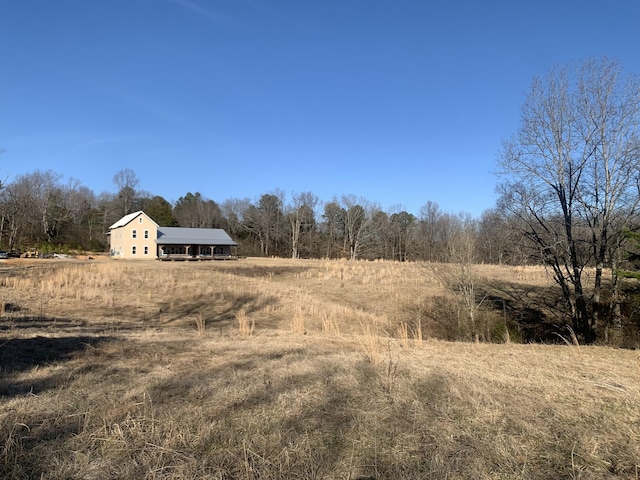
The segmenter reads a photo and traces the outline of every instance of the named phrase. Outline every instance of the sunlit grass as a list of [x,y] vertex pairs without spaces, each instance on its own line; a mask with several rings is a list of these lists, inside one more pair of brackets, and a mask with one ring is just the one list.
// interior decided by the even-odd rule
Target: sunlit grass
[[[434,296],[447,294],[440,286],[429,283],[419,265],[382,262],[301,261],[249,258],[241,262],[199,263],[121,262],[15,262],[0,272],[0,294],[7,309],[0,318],[0,477],[9,479],[106,478],[132,479],[309,478],[636,478],[640,463],[640,357],[636,351],[577,345],[570,339],[558,345],[542,345],[449,343],[434,339],[420,312],[435,306]],[[546,288],[551,282],[543,269],[480,266],[481,275]]]

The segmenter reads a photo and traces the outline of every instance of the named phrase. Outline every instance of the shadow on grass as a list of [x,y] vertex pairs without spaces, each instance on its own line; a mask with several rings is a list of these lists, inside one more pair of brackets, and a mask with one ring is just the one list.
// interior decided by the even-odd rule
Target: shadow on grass
[[271,278],[295,275],[309,270],[309,267],[299,266],[257,266],[255,265],[250,268],[227,268],[224,272],[232,275],[250,278]]
[[559,334],[565,335],[566,319],[564,300],[558,288],[554,287],[537,287],[529,285],[520,285],[504,281],[492,281],[483,288],[482,294],[486,296],[486,305],[491,305],[495,311],[500,312],[517,325],[520,336],[523,342],[528,343],[532,342],[555,343],[563,342]]
[[[308,353],[304,348],[288,348],[269,352],[240,353],[211,368],[197,368],[161,379],[145,388],[145,401],[129,403],[115,413],[101,405],[83,405],[82,411],[92,411],[89,417],[69,409],[69,396],[83,395],[87,392],[72,392],[64,376],[53,376],[34,388],[54,387],[62,400],[54,422],[37,422],[38,413],[29,413],[12,431],[14,445],[0,464],[0,478],[43,478],[58,467],[55,452],[68,448],[80,449],[78,454],[103,459],[95,447],[106,445],[107,451],[102,467],[103,478],[142,478],[150,465],[189,472],[179,478],[201,478],[195,473],[205,471],[221,474],[214,478],[327,478],[352,445],[346,438],[349,431],[357,427],[359,406],[368,401],[368,396],[343,380],[352,370],[328,359],[309,365],[306,360]],[[48,345],[50,357],[69,358],[84,343],[79,338],[66,345]],[[154,445],[174,445],[178,434],[189,427],[189,447],[182,445],[178,456],[167,454],[171,449],[153,452]],[[125,449],[127,462],[110,462],[108,448],[110,439],[117,440],[118,450]],[[371,366],[363,365],[367,389],[375,375]],[[105,405],[112,405],[113,399],[105,392]],[[100,432],[101,439],[97,442],[93,432]],[[215,423],[216,429],[206,428],[207,423]],[[310,369],[298,370],[300,362]],[[76,377],[85,373],[73,370]],[[245,476],[250,469],[252,476]]]
[[22,331],[32,329],[39,329],[70,328],[85,328],[86,322],[82,320],[62,318],[54,318],[42,316],[15,315],[5,316],[0,319],[0,332]]
[[[195,452],[208,458],[208,468],[214,467],[225,478],[242,478],[249,467],[254,478],[273,478],[274,471],[287,472],[282,478],[325,478],[351,446],[347,434],[357,423],[359,406],[368,401],[370,396],[340,379],[355,373],[329,360],[315,360],[314,368],[299,370],[300,361],[306,365],[307,352],[302,347],[269,353],[240,355],[213,368],[165,379],[147,390],[158,409],[175,409],[177,405],[200,405],[204,402],[210,404],[217,427],[193,445]],[[366,372],[355,372],[356,377],[368,378],[365,388],[375,388],[376,374],[368,363],[363,362],[362,367]],[[229,395],[212,396],[210,384],[215,384],[214,390],[233,393]],[[245,458],[239,458],[237,453],[245,451]]]
[[30,338],[14,338],[6,340],[0,343],[0,365],[3,373],[15,373],[24,371],[37,366],[43,366],[71,359],[77,354],[84,351],[89,347],[94,347],[101,343],[111,340],[111,337],[78,336],[48,337],[38,335]]
[[101,337],[84,335],[80,336],[48,337],[37,335],[32,337],[22,338],[13,338],[0,342],[0,370],[3,374],[0,378],[0,397],[8,397],[27,394],[37,395],[49,389],[56,388],[65,382],[68,377],[68,372],[61,372],[41,377],[27,378],[21,378],[14,375],[38,367],[42,367],[67,361],[84,352],[89,348],[93,348],[104,342],[111,341],[111,337]]
[[[237,312],[243,311],[248,315],[252,315],[278,303],[278,299],[274,296],[254,295],[248,294],[232,295],[222,292],[220,296],[198,298],[184,301],[177,299],[172,306],[170,302],[164,302],[159,306],[162,318],[160,324],[168,325],[186,322],[193,323],[198,316],[202,316],[206,327],[215,328],[222,328],[235,325]],[[261,326],[266,326],[263,321]]]

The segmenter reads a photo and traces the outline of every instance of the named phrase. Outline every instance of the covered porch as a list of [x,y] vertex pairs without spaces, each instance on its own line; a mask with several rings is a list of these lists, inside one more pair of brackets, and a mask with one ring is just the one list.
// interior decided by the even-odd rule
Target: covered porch
[[231,250],[235,250],[234,246],[228,245],[217,245],[185,244],[183,245],[158,245],[157,257],[161,260],[166,261],[195,261],[218,260],[232,260],[238,258],[237,253]]

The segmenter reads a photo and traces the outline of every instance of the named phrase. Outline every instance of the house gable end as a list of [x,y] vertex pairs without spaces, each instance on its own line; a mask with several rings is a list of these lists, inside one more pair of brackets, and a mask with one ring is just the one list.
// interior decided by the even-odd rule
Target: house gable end
[[109,227],[110,230],[126,226],[137,218],[142,215],[145,219],[149,221],[158,229],[158,224],[150,217],[143,211],[137,211],[126,215]]

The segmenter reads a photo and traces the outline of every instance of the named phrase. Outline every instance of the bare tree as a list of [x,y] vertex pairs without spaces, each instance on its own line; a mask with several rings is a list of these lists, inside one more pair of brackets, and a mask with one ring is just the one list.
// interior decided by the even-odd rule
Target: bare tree
[[[468,339],[478,343],[481,337],[481,329],[479,323],[478,314],[484,301],[484,297],[480,291],[480,281],[476,272],[477,256],[477,222],[468,214],[463,213],[458,215],[443,214],[442,220],[446,223],[445,233],[446,239],[443,264],[427,263],[426,267],[429,274],[434,277],[450,291],[458,306],[457,327],[459,334],[468,335]],[[464,315],[459,314],[464,311]]]
[[248,231],[258,239],[262,255],[267,256],[274,255],[279,253],[279,247],[282,240],[283,224],[283,193],[280,191],[276,191],[270,194],[263,194],[260,199],[257,205],[251,205],[244,213],[244,220],[243,224]]
[[344,255],[344,252],[339,252],[339,242],[344,236],[344,227],[342,209],[336,200],[331,202],[325,203],[322,218],[322,233],[326,248],[324,255],[328,258],[333,258],[337,256]]
[[[544,78],[535,78],[522,110],[522,125],[512,139],[505,142],[499,157],[500,173],[508,177],[500,186],[500,204],[521,219],[525,234],[543,262],[551,268],[568,304],[574,328],[588,342],[595,341],[600,313],[602,271],[612,247],[626,225],[638,212],[638,193],[640,158],[638,127],[640,119],[640,91],[636,77],[622,75],[621,67],[615,62],[604,59],[587,61],[580,68],[560,67],[553,70]],[[596,271],[593,298],[587,298],[582,273],[590,261],[595,263]]]
[[369,236],[371,245],[367,250],[366,256],[373,259],[378,258],[403,261],[407,260],[409,248],[415,239],[414,216],[403,210],[398,205],[390,208],[385,212],[381,210],[376,210],[372,213],[369,227],[371,232]]
[[[624,78],[620,64],[606,60],[599,61],[592,60],[585,63],[581,69],[578,87],[579,96],[578,111],[582,121],[578,123],[580,134],[591,152],[586,165],[584,180],[578,197],[581,213],[589,226],[595,267],[591,328],[594,332],[602,316],[602,283],[603,271],[608,256],[613,263],[620,256],[616,253],[625,238],[624,232],[638,213],[640,198],[638,190],[640,183],[640,142],[638,126],[640,119],[640,84],[635,77]],[[619,316],[613,319],[616,331],[620,332],[621,320]],[[617,300],[618,281],[613,278],[614,296]],[[611,262],[612,271],[616,272],[618,266]]]
[[298,194],[294,194],[292,198],[292,203],[288,206],[286,214],[290,228],[290,234],[291,252],[292,258],[299,258],[300,254],[301,242],[305,234],[311,232],[315,225],[316,212],[315,211],[319,201],[317,196],[310,192],[303,192]]
[[434,261],[437,257],[439,253],[439,245],[442,239],[442,234],[441,221],[443,214],[439,206],[436,202],[429,201],[420,208],[419,216],[420,224],[420,235],[421,241],[424,251],[424,259],[428,261]]
[[220,228],[222,225],[222,213],[217,203],[204,197],[198,191],[194,194],[188,192],[184,197],[180,197],[176,203],[173,210],[174,216],[180,226],[192,228]]
[[391,260],[407,261],[409,249],[414,239],[414,233],[415,217],[411,214],[403,210],[399,212],[391,214],[389,218],[391,230],[391,250]]
[[98,226],[100,224],[101,234],[105,239],[108,234],[110,226],[118,220],[122,216],[120,207],[117,205],[118,201],[116,196],[109,192],[102,192],[97,196],[96,203],[96,215],[98,219]]
[[73,229],[73,236],[72,240],[92,249],[105,241],[101,236],[97,235],[96,227],[98,226],[98,221],[95,208],[97,204],[95,194],[88,188],[79,184],[74,181],[70,181],[66,189],[67,203],[69,216]]
[[523,239],[517,224],[520,220],[510,213],[498,208],[493,208],[483,211],[479,220],[478,231],[478,239],[479,261],[488,263],[497,264],[523,265],[532,262],[526,252],[526,248],[523,248]]
[[250,199],[246,198],[238,199],[240,198],[230,198],[221,203],[221,210],[222,214],[225,219],[228,233],[236,239],[241,232],[244,216],[244,214],[251,205]]
[[118,189],[117,198],[122,216],[132,213],[136,195],[136,189],[139,183],[139,180],[133,169],[126,168],[119,171],[114,175],[113,180]]
[[371,233],[371,222],[372,214],[375,209],[375,205],[364,198],[358,198],[353,195],[343,195],[341,198],[342,215],[345,235],[344,234],[345,248],[349,253],[349,260],[357,260],[361,250],[367,239],[368,234]]
[[30,222],[29,218],[33,210],[29,190],[23,182],[12,182],[6,186],[1,193],[2,195],[2,216],[3,230],[7,232],[7,245],[11,251],[20,245],[22,237]]
[[392,227],[390,221],[390,216],[387,212],[380,210],[376,210],[371,213],[369,223],[368,246],[365,257],[373,259],[377,258],[388,259],[392,259],[393,241],[393,236]]

